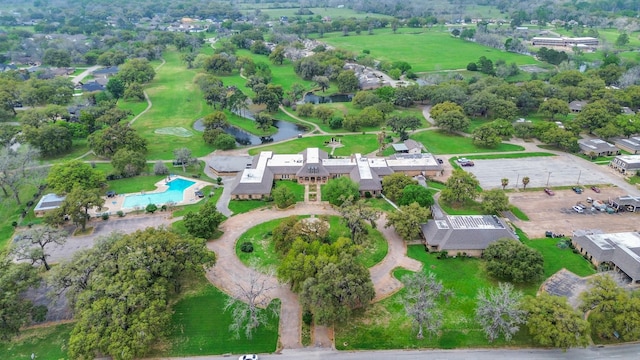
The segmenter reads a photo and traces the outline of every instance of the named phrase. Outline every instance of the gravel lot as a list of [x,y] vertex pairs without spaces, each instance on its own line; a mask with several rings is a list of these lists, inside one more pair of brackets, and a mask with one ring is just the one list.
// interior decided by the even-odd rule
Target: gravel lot
[[555,196],[550,196],[541,191],[522,191],[509,194],[510,202],[520,209],[529,217],[530,221],[516,221],[514,224],[523,230],[531,238],[537,238],[544,237],[547,230],[557,233],[562,233],[568,236],[576,229],[599,229],[606,232],[622,232],[640,230],[640,213],[623,213],[611,214],[587,211],[583,214],[577,213],[570,208],[580,201],[586,204],[586,197],[606,201],[610,198],[628,194],[624,190],[614,187],[601,187],[601,193],[596,193],[589,189],[585,189],[581,195],[575,193],[571,190],[563,190],[555,191]]
[[530,180],[528,187],[546,187],[548,182],[548,187],[574,185],[578,183],[583,184],[606,184],[611,183],[611,176],[606,171],[593,171],[592,164],[582,159],[569,156],[554,156],[552,157],[536,157],[513,159],[473,160],[475,166],[462,168],[476,175],[483,189],[501,188],[501,178],[509,178],[508,188],[522,188],[522,178],[528,176]]

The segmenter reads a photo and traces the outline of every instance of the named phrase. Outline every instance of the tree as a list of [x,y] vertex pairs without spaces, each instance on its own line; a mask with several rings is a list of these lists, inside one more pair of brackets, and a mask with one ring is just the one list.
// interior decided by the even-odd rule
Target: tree
[[181,165],[183,172],[186,172],[186,167],[194,164],[198,162],[197,158],[193,157],[191,150],[187,148],[183,147],[184,148],[178,148],[173,151],[174,156],[174,160],[176,164]]
[[321,120],[323,124],[325,124],[332,118],[334,111],[333,109],[327,107],[321,106],[317,106],[314,110],[314,116]]
[[281,185],[276,187],[272,192],[272,195],[275,203],[278,208],[283,209],[295,204],[296,200],[295,194],[293,192],[288,186]]
[[119,123],[112,126],[96,132],[90,135],[88,139],[89,145],[96,155],[111,158],[119,149],[124,148],[143,153],[147,151],[147,141],[138,135],[134,128],[130,127],[126,124]]
[[68,235],[66,231],[62,229],[57,229],[47,226],[31,228],[17,236],[15,241],[12,245],[11,253],[14,255],[16,260],[21,261],[28,260],[32,265],[39,264],[44,266],[46,271],[50,270],[50,266],[47,259],[50,255],[46,251],[45,247],[50,244],[62,245],[66,242]]
[[522,181],[523,185],[523,189],[526,190],[526,186],[529,184],[530,180],[530,178],[525,176],[526,177],[523,177]]
[[349,70],[341,71],[336,80],[338,87],[340,93],[349,93],[356,92],[359,88],[359,81],[357,77],[353,71]]
[[375,292],[368,269],[349,255],[342,255],[337,263],[329,263],[322,267],[315,276],[305,280],[300,298],[303,306],[312,312],[316,323],[330,326],[334,321],[347,319],[354,309],[361,308],[370,303],[375,296]]
[[[231,310],[233,320],[228,329],[233,332],[238,339],[241,331],[244,330],[244,334],[247,339],[251,339],[254,332],[261,326],[267,325],[269,318],[267,309],[270,299],[266,294],[277,286],[270,283],[272,274],[262,274],[253,269],[249,273],[248,284],[243,284],[239,281],[235,281],[235,292],[239,298],[231,296],[227,299],[224,309],[225,312]],[[272,308],[273,314],[277,314],[276,309]]]
[[500,282],[498,288],[480,289],[477,296],[476,319],[483,329],[489,341],[492,342],[502,335],[506,341],[510,341],[513,335],[517,333],[519,329],[519,325],[524,323],[526,319],[526,313],[522,308],[522,301],[523,295],[521,291],[514,290],[513,285],[508,283]]
[[222,54],[215,54],[205,60],[203,64],[203,68],[208,72],[218,75],[225,75],[230,74],[233,70],[233,64],[228,57]]
[[505,190],[506,186],[508,186],[509,182],[509,179],[507,178],[502,178],[501,181],[501,185],[503,190]]
[[539,107],[539,111],[548,116],[554,121],[556,115],[561,115],[566,116],[570,111],[568,104],[566,101],[554,98],[550,98],[543,102]]
[[364,237],[367,233],[367,222],[373,228],[377,227],[375,222],[380,215],[380,212],[370,206],[361,199],[354,201],[353,198],[348,198],[339,206],[338,211],[342,218],[342,220],[350,231],[351,239],[352,242],[360,245],[364,243],[366,239]]
[[132,177],[140,174],[146,166],[146,159],[143,153],[125,148],[123,148],[116,151],[116,152],[112,157],[111,163],[115,172],[124,177]]
[[590,286],[587,291],[580,293],[581,306],[581,310],[588,314],[588,320],[594,326],[594,330],[600,338],[609,339],[613,339],[614,336],[622,341],[636,341],[640,336],[640,299],[618,285],[614,279],[608,274],[604,274],[592,278],[587,282]]
[[432,195],[430,191],[425,187],[420,185],[411,184],[406,186],[402,191],[402,194],[398,202],[399,205],[409,205],[415,202],[419,204],[422,207],[428,208],[434,204],[434,200]]
[[177,234],[166,229],[150,228],[127,235],[114,234],[107,238],[99,240],[92,249],[76,253],[70,261],[55,268],[54,280],[58,293],[67,289],[67,297],[74,312],[75,323],[68,342],[69,357],[86,359],[98,356],[110,356],[116,359],[130,359],[142,357],[157,340],[165,333],[171,318],[170,298],[180,290],[180,279],[201,274],[215,262],[215,254],[207,250],[205,241],[181,234]]
[[340,177],[335,179],[331,179],[327,182],[322,191],[329,203],[335,206],[341,206],[344,201],[349,198],[357,199],[360,195],[359,190],[359,184],[347,177]]
[[509,200],[503,190],[497,189],[492,189],[482,193],[482,207],[485,212],[491,214],[495,214],[500,211],[509,210]]
[[59,194],[69,193],[75,187],[79,187],[85,189],[96,189],[102,187],[106,182],[105,175],[99,170],[95,169],[90,165],[79,160],[71,160],[65,162],[54,164],[49,172],[46,180],[48,188]]
[[106,86],[107,91],[112,94],[115,99],[117,99],[121,98],[124,94],[126,88],[125,84],[120,78],[116,76],[117,77],[111,77],[107,83]]
[[291,99],[292,103],[295,103],[302,99],[304,95],[307,90],[306,90],[305,86],[299,83],[296,82],[292,84],[290,89],[287,93]]
[[435,274],[431,273],[425,274],[421,272],[403,276],[402,281],[405,286],[405,294],[402,299],[407,314],[412,318],[414,323],[418,330],[417,335],[418,339],[424,339],[424,331],[428,332],[430,336],[436,334],[442,325],[443,319],[442,310],[438,308],[438,302],[441,298],[449,296],[449,292],[445,291],[441,281],[436,280]]
[[587,335],[589,331],[589,325],[587,321],[582,319],[582,315],[575,311],[568,302],[566,297],[561,297],[550,295],[545,292],[541,292],[537,297],[531,297],[525,300],[523,308],[528,313],[527,318],[527,326],[534,341],[543,346],[560,348],[565,350],[571,347],[580,346],[586,346],[588,343]]
[[480,126],[474,130],[473,129],[472,135],[473,143],[479,147],[494,148],[498,146],[501,143],[502,139],[497,130],[491,123],[487,123]]
[[256,123],[257,128],[263,131],[269,131],[273,125],[273,118],[269,115],[263,112],[261,112],[254,115],[254,119]]
[[285,49],[283,45],[279,45],[269,54],[269,58],[271,62],[275,64],[282,65],[285,58]]
[[483,252],[483,257],[486,261],[487,272],[491,275],[499,279],[519,283],[524,283],[536,281],[543,276],[544,271],[543,267],[544,259],[538,250],[529,247],[514,239],[503,238],[489,245]]
[[68,128],[57,124],[47,124],[36,128],[28,125],[23,127],[23,131],[22,138],[28,143],[34,147],[36,147],[44,154],[51,156],[62,154],[70,150],[72,146],[72,135]]
[[229,134],[224,133],[219,135],[218,135],[213,142],[213,146],[218,149],[223,150],[228,150],[232,149],[236,147],[236,141],[235,137]]
[[448,202],[454,202],[461,203],[468,200],[472,200],[476,198],[478,194],[478,189],[479,183],[475,176],[475,175],[456,168],[446,183],[446,188],[441,191],[441,200]]
[[169,170],[162,160],[158,160],[154,163],[154,167],[153,169],[154,175],[167,175],[169,174]]
[[446,101],[445,102],[434,105],[431,111],[431,116],[434,120],[436,125],[437,126],[449,132],[463,131],[471,124],[464,114],[462,107],[452,102]]
[[119,69],[117,77],[123,82],[128,85],[134,83],[144,84],[150,82],[155,76],[155,71],[149,62],[146,58],[135,58],[129,60],[119,67]]
[[226,114],[221,111],[214,111],[213,113],[206,115],[203,119],[203,124],[205,127],[205,131],[209,130],[218,129],[223,129],[229,125]]
[[225,220],[225,216],[217,211],[215,202],[207,202],[200,208],[199,212],[195,212],[189,211],[184,217],[184,225],[190,235],[200,238],[207,239],[212,239],[218,229],[218,226]]
[[412,178],[401,172],[397,172],[390,175],[383,177],[382,184],[383,192],[387,198],[394,202],[399,203],[402,198],[405,187],[412,185],[416,185],[419,183]]
[[70,216],[75,225],[80,225],[83,232],[86,228],[86,224],[90,217],[88,213],[89,209],[96,207],[99,209],[104,205],[105,201],[100,195],[97,189],[86,189],[76,186],[67,194],[61,206],[59,215],[66,214]]
[[415,130],[421,126],[421,121],[418,117],[410,115],[408,116],[401,116],[395,115],[390,117],[387,121],[387,125],[395,132],[399,135],[401,141],[408,139],[407,129]]
[[621,47],[627,45],[629,42],[629,38],[628,34],[624,33],[623,33],[619,35],[616,40],[615,43],[616,46]]
[[38,184],[44,176],[41,168],[37,167],[36,160],[39,155],[39,151],[28,146],[21,147],[20,151],[14,151],[9,147],[0,148],[0,187],[7,198],[9,195],[9,190],[12,192],[17,204],[21,206],[20,193],[23,185],[29,184]]
[[7,341],[19,333],[20,328],[28,324],[31,319],[32,311],[34,308],[32,302],[22,295],[24,291],[39,284],[40,279],[35,268],[29,264],[25,263],[16,263],[6,257],[0,260],[0,314],[2,314],[2,321],[0,321],[0,340]]
[[385,227],[393,226],[398,234],[406,241],[411,241],[419,237],[421,232],[420,225],[426,223],[431,213],[430,208],[422,207],[416,202],[414,202],[409,205],[400,206],[399,211],[387,213],[387,222]]
[[138,83],[133,83],[128,85],[123,94],[123,98],[126,100],[133,101],[141,101],[145,100],[145,97],[144,90],[142,85]]
[[324,76],[313,76],[312,81],[319,87],[320,87],[322,92],[325,92],[330,86],[330,82],[328,77]]
[[49,65],[53,67],[67,67],[71,66],[71,57],[68,51],[50,48],[45,51],[42,61],[43,65]]

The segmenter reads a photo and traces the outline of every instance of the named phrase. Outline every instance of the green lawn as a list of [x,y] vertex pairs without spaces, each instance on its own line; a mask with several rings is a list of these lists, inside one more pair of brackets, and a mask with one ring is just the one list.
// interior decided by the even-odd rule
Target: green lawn
[[440,206],[444,212],[450,215],[481,215],[485,214],[480,203],[472,200],[468,200],[460,204],[451,204],[443,201],[439,201]]
[[31,359],[31,353],[35,354],[36,358],[41,360],[52,359],[66,359],[68,355],[66,350],[68,341],[73,324],[58,325],[38,328],[22,331],[18,337],[9,343],[5,342],[0,342],[0,359]]
[[[332,136],[330,135],[322,135],[320,136],[309,136],[277,144],[257,148],[248,150],[250,155],[254,155],[258,154],[262,151],[272,151],[281,154],[285,154],[298,153],[310,147],[316,147],[331,154],[331,148],[325,146],[325,142],[330,141]],[[378,147],[377,139],[376,135],[370,134],[358,134],[354,135],[335,136],[342,141],[343,146],[335,149],[334,156],[348,156],[355,153],[367,154],[375,151]]]
[[20,188],[20,197],[22,204],[18,205],[12,195],[8,197],[1,196],[0,201],[0,250],[5,249],[15,230],[11,223],[15,221],[21,226],[25,226],[30,223],[40,222],[42,220],[33,218],[33,207],[36,205],[29,207],[27,212],[29,216],[22,220],[20,216],[23,210],[27,208],[26,204],[29,200],[33,200],[35,205],[39,199],[32,198],[37,191],[36,187],[30,184],[26,184]]
[[[258,225],[248,230],[242,234],[236,243],[236,254],[241,261],[248,266],[255,266],[260,269],[275,269],[280,260],[275,251],[274,244],[272,240],[271,232],[283,219],[276,219]],[[388,251],[388,245],[382,234],[377,230],[368,226],[370,245],[364,248],[357,258],[360,263],[367,267],[371,267],[380,262],[386,255]],[[329,223],[330,227],[329,234],[330,239],[334,240],[340,237],[350,237],[349,231],[338,216],[329,216]],[[241,245],[245,242],[251,242],[255,250],[251,253],[245,253],[241,251]],[[299,218],[305,218],[309,216],[299,216]]]
[[305,186],[297,182],[285,180],[281,180],[276,182],[276,188],[279,187],[286,187],[290,189],[293,193],[295,196],[295,200],[296,202],[300,202],[304,201]]
[[538,63],[533,57],[498,50],[475,43],[452,37],[449,33],[435,30],[405,29],[399,29],[398,34],[393,34],[391,29],[380,29],[374,31],[375,35],[367,35],[365,31],[360,35],[351,34],[343,37],[341,32],[326,34],[322,40],[330,45],[359,53],[366,49],[370,51],[372,57],[378,60],[395,61],[405,61],[411,64],[413,72],[424,72],[438,70],[464,69],[469,62],[476,62],[482,55],[495,62],[499,60],[504,60],[508,63],[515,62],[519,65]]
[[[425,253],[423,245],[408,246],[408,256],[422,262],[424,271],[433,272],[446,288],[454,290],[455,294],[449,303],[440,303],[444,320],[441,336],[435,337],[426,336],[423,340],[416,339],[415,332],[406,314],[401,300],[404,290],[370,307],[345,323],[338,324],[335,328],[335,343],[338,350],[377,349],[396,349],[474,347],[500,347],[506,345],[502,339],[489,343],[474,319],[475,301],[478,289],[497,285],[495,281],[487,276],[479,259],[465,258],[438,260],[435,254]],[[521,330],[514,338],[511,345],[522,346],[531,346],[530,340],[526,337],[526,330]],[[395,270],[394,276],[399,277],[410,272],[404,270]],[[534,294],[537,287],[533,285],[523,290],[530,294]]]
[[523,147],[517,145],[502,143],[495,148],[482,148],[474,145],[471,138],[448,133],[443,131],[436,130],[434,131],[424,131],[410,135],[410,138],[423,143],[428,150],[434,154],[464,154],[475,153],[498,152],[524,151]]
[[573,253],[572,249],[567,247],[562,249],[557,246],[559,239],[555,238],[545,238],[528,240],[521,237],[523,243],[541,252],[545,260],[544,267],[544,275],[546,279],[563,268],[565,268],[579,276],[589,276],[596,272],[591,263],[578,254]]
[[257,209],[267,207],[270,209],[273,204],[272,202],[268,202],[263,200],[231,200],[229,203],[228,208],[232,211],[233,215],[244,213]]
[[[258,329],[249,341],[241,331],[240,338],[234,338],[234,334],[228,330],[232,320],[231,310],[223,311],[228,296],[210,284],[205,278],[201,276],[194,289],[180,299],[173,307],[173,314],[167,340],[160,349],[153,352],[150,356],[167,357],[206,355],[231,353],[235,354],[250,353],[261,353],[274,352],[276,348],[278,335],[278,316],[274,316],[271,311],[267,311],[269,318],[269,325]],[[275,309],[279,309],[279,301],[274,301],[269,306]]]
[[[152,191],[157,189],[155,184],[168,176],[164,175],[153,175],[153,168],[154,164],[148,163],[144,174],[131,178],[127,178],[115,180],[107,181],[108,187],[107,189],[115,191],[119,194],[134,193],[142,191]],[[214,182],[204,172],[204,162],[201,162],[200,167],[187,167],[185,172],[182,171],[182,167],[173,167],[171,163],[164,163],[169,169],[170,173],[174,175],[179,175],[193,179],[193,175],[197,175],[201,180]],[[96,168],[100,170],[105,174],[110,174],[113,170],[111,164],[97,163]]]
[[390,212],[395,211],[395,208],[388,202],[382,198],[377,198],[373,197],[371,198],[365,199],[365,203],[372,207],[382,211],[385,212]]
[[[212,111],[204,100],[201,92],[193,80],[198,70],[192,69],[187,69],[180,59],[182,53],[168,48],[163,54],[166,64],[156,71],[155,78],[145,89],[153,104],[150,110],[136,120],[133,126],[143,138],[148,139],[148,159],[173,159],[173,150],[182,147],[189,147],[195,156],[202,156],[212,151],[212,147],[205,144],[200,133],[191,128],[194,122]],[[192,136],[182,137],[174,135],[156,134],[155,130],[167,127],[182,127]],[[144,109],[143,105],[122,103],[121,107],[136,110]]]

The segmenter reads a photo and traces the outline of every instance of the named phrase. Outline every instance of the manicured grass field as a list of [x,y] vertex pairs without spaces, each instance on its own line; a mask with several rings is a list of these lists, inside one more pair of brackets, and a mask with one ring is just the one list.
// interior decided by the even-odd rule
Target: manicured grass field
[[[166,64],[156,71],[156,77],[145,89],[153,104],[150,110],[136,120],[133,126],[143,138],[148,139],[148,159],[171,159],[173,149],[184,147],[192,149],[194,156],[202,156],[212,151],[212,147],[205,144],[200,133],[195,131],[192,127],[194,121],[213,111],[204,100],[201,92],[193,80],[198,70],[192,69],[187,69],[180,59],[181,53],[174,50],[166,50],[163,55]],[[165,127],[182,127],[193,135],[189,137],[181,137],[173,135],[161,135],[153,131]],[[124,108],[130,108],[129,104],[125,104]],[[136,109],[140,109],[140,107],[136,104]]]
[[[325,142],[330,141],[332,136],[330,135],[322,135],[320,136],[309,136],[273,145],[261,147],[249,150],[249,155],[254,155],[258,154],[262,151],[272,151],[279,154],[298,153],[310,147],[316,147],[331,154],[331,148],[325,146]],[[350,135],[338,136],[344,146],[335,149],[334,156],[348,156],[355,153],[367,154],[375,151],[378,147],[377,139],[376,135],[370,134],[359,134],[355,135]]]
[[[37,190],[35,186],[31,185],[25,185],[21,187],[20,193],[21,205],[17,204],[13,196],[5,197],[3,196],[0,201],[0,250],[5,249],[15,230],[11,223],[15,221],[21,226],[25,226],[31,222],[35,222],[28,218],[23,219],[21,220],[20,215],[22,211],[26,206],[25,203],[32,199]],[[30,213],[33,213],[33,205],[30,209]],[[34,202],[38,200],[34,198]]]
[[295,196],[295,200],[296,202],[300,202],[304,201],[305,186],[293,181],[281,180],[276,182],[276,188],[281,187],[286,187],[290,189],[293,193]]
[[423,143],[428,150],[434,154],[465,154],[474,153],[497,152],[523,151],[523,147],[516,145],[502,143],[495,148],[482,148],[474,145],[471,138],[465,137],[437,130],[435,131],[424,131],[410,135],[410,138]]
[[514,62],[519,65],[538,63],[533,57],[516,54],[498,50],[475,43],[452,37],[448,32],[441,32],[436,30],[424,31],[417,29],[400,29],[396,35],[389,29],[374,30],[375,35],[367,35],[365,31],[360,35],[351,34],[343,37],[341,33],[325,34],[323,41],[333,46],[359,53],[366,49],[370,51],[372,57],[379,60],[394,61],[405,61],[412,65],[413,72],[424,72],[438,70],[464,69],[469,62],[476,62],[482,55],[495,62],[502,59],[508,63]]
[[268,207],[269,210],[273,206],[274,206],[273,202],[269,202],[262,200],[230,200],[228,207],[233,213],[235,215],[248,212],[256,209]]
[[[155,183],[167,177],[166,175],[153,175],[153,168],[154,164],[148,162],[145,174],[130,178],[107,181],[108,186],[108,190],[116,191],[118,194],[135,193],[142,191],[151,191],[157,189]],[[187,167],[187,171],[183,172],[181,167],[173,167],[171,163],[165,163],[169,169],[170,173],[174,175],[180,175],[191,179],[194,175],[198,175],[200,180],[209,181],[214,181],[204,174],[204,162],[201,162],[200,168],[192,167]],[[100,170],[107,175],[114,171],[110,164],[106,164],[100,163],[96,165],[96,169]]]
[[18,337],[9,343],[5,342],[0,342],[0,359],[32,359],[31,355],[34,354],[37,359],[67,359],[67,350],[69,336],[74,324],[63,324],[59,325],[32,329],[23,331]]
[[579,276],[589,276],[596,272],[591,263],[578,254],[574,254],[571,248],[566,248],[562,249],[557,246],[559,239],[555,238],[548,238],[534,239],[530,240],[521,238],[523,243],[541,252],[545,260],[544,267],[544,275],[546,279],[563,268],[565,268]]
[[[206,355],[230,353],[236,354],[273,352],[276,348],[278,335],[278,316],[272,315],[272,311],[266,310],[270,320],[266,327],[261,327],[256,331],[251,339],[247,339],[241,331],[240,338],[234,338],[234,334],[228,330],[232,320],[232,311],[223,311],[228,296],[210,284],[205,278],[201,277],[195,289],[182,297],[173,307],[174,312],[171,321],[168,338],[162,349],[154,352],[149,356],[168,357]],[[279,301],[275,301],[270,304],[270,308],[279,309]]]
[[[274,270],[280,260],[275,250],[274,244],[272,240],[271,232],[283,219],[276,219],[258,225],[248,230],[242,234],[236,243],[236,254],[241,261],[248,266],[255,266],[260,269],[270,269]],[[386,255],[388,251],[388,244],[380,232],[368,226],[370,245],[364,248],[362,252],[357,258],[360,263],[367,267],[371,267],[380,262]],[[329,216],[329,237],[334,240],[340,237],[350,237],[349,231],[338,216]],[[251,242],[255,250],[251,253],[245,253],[241,251],[241,245],[245,242]],[[306,218],[309,216],[299,216],[299,218]]]

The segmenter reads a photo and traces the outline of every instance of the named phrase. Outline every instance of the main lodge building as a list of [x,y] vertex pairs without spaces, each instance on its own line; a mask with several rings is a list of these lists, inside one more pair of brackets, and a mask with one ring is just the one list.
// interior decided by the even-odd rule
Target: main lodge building
[[375,196],[382,192],[382,177],[397,172],[401,172],[411,176],[421,175],[428,176],[436,176],[442,172],[443,168],[437,161],[432,154],[427,153],[417,154],[396,154],[386,158],[374,157],[368,157],[356,154],[343,158],[331,158],[328,153],[318,148],[309,148],[297,154],[275,154],[270,151],[264,151],[254,157],[251,165],[238,173],[232,187],[231,195],[232,199],[261,199],[270,194],[274,180],[294,180],[302,184],[324,184],[329,180],[343,176],[347,176],[360,185],[360,192],[362,196],[368,193]]

